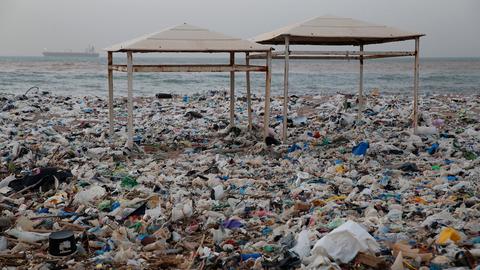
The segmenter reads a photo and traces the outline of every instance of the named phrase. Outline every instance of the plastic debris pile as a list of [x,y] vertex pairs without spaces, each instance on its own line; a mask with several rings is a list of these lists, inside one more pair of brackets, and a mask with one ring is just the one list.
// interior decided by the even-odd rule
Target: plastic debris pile
[[[410,112],[411,103],[408,97],[369,95],[360,119],[356,112],[356,96],[342,95],[327,97],[292,97],[290,101],[289,138],[287,144],[279,144],[278,136],[271,136],[264,142],[262,136],[263,100],[255,96],[253,103],[254,129],[247,131],[246,99],[237,98],[235,114],[238,127],[229,128],[228,98],[220,91],[180,98],[165,94],[136,99],[134,148],[126,148],[126,100],[115,99],[116,130],[114,138],[109,138],[106,101],[96,97],[61,97],[44,93],[25,96],[0,96],[0,131],[1,171],[0,192],[0,265],[4,267],[22,267],[36,269],[56,269],[60,267],[83,269],[306,269],[472,269],[480,263],[480,206],[479,193],[480,165],[480,97],[429,96],[422,98],[420,126],[416,135],[411,129]],[[272,99],[271,135],[280,134],[282,119],[282,99]]]

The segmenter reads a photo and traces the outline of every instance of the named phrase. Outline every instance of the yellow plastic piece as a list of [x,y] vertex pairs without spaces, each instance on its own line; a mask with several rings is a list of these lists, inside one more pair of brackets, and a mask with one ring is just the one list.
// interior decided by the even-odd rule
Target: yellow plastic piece
[[342,163],[341,165],[337,165],[335,168],[337,173],[344,174],[347,170],[347,169]]
[[448,227],[446,228],[445,228],[441,231],[439,236],[436,242],[438,244],[444,244],[448,241],[450,240],[456,243],[457,242],[461,240],[461,236],[459,232],[452,228]]

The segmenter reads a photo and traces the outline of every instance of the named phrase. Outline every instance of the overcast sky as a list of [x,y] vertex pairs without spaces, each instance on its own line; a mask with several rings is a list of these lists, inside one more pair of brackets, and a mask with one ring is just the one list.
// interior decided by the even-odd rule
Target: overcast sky
[[[185,22],[234,36],[245,38],[249,38],[261,33],[273,30],[282,26],[317,16],[328,15],[348,17],[396,27],[408,31],[421,32],[428,35],[421,40],[421,56],[473,56],[480,57],[480,0],[400,0],[396,1],[378,0],[239,0],[178,0],[170,1],[148,0],[0,0],[0,55],[40,55],[44,48],[51,50],[84,50],[90,43],[100,49],[119,42]],[[391,46],[369,47],[373,49],[387,49],[401,47],[397,45]],[[402,44],[404,50],[412,48],[413,42]]]

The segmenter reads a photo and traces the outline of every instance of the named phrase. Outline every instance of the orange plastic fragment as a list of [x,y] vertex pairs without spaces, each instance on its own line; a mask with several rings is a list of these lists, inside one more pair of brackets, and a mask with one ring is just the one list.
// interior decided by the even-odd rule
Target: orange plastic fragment
[[456,243],[457,242],[461,240],[461,236],[459,232],[452,228],[448,227],[445,227],[440,233],[436,242],[438,244],[444,244],[448,241],[450,240]]

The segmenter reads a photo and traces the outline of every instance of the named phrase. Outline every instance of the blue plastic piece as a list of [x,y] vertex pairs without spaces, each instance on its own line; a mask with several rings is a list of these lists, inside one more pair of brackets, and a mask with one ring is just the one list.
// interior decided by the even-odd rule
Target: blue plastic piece
[[143,137],[140,135],[134,135],[132,139],[134,143],[139,144],[140,144],[141,140],[142,142]]
[[116,201],[112,203],[111,208],[112,211],[119,207],[120,207],[120,202]]
[[42,214],[49,213],[49,209],[47,208],[41,208],[37,210],[37,213]]
[[431,147],[427,148],[427,152],[431,155],[437,152],[438,148],[439,148],[439,144],[437,143],[433,143]]
[[137,236],[137,239],[141,241],[150,235],[146,234],[141,234]]
[[365,141],[362,141],[357,145],[354,147],[353,147],[352,151],[353,155],[361,156],[366,154],[367,150],[369,147],[369,143]]
[[475,244],[480,244],[480,236],[478,236],[472,239],[471,240],[472,243]]
[[379,183],[381,183],[379,184],[385,187],[386,186],[389,184],[390,180],[389,176],[385,175],[380,179]]
[[312,184],[326,184],[327,182],[327,180],[323,178],[318,178],[316,179],[312,179],[307,181],[307,183]]
[[272,230],[270,227],[266,227],[262,229],[262,235],[266,236],[267,235],[268,235],[273,232],[273,228]]
[[437,264],[431,264],[429,270],[442,270],[443,268],[443,267]]
[[402,195],[398,193],[381,193],[377,198],[381,200],[388,200],[392,198],[396,200],[397,202],[401,202],[401,199]]
[[450,182],[457,181],[458,179],[458,177],[457,176],[453,176],[449,175],[448,177],[447,175],[447,180]]
[[445,132],[440,134],[440,138],[449,138],[450,134],[449,136],[448,132]]
[[101,228],[99,227],[93,227],[89,229],[86,231],[89,233],[96,233],[101,231]]
[[289,153],[293,152],[297,150],[301,150],[302,149],[299,145],[295,144],[293,144],[293,145],[289,147],[287,151],[289,152],[287,153]]
[[380,232],[383,234],[389,233],[390,232],[390,228],[389,227],[384,225],[385,226],[381,226],[379,229],[379,233]]
[[62,210],[59,212],[59,216],[62,217],[69,217],[77,215],[75,212],[69,212]]
[[225,181],[229,179],[229,176],[227,175],[223,176],[219,176],[220,179]]
[[259,253],[250,253],[248,254],[241,254],[241,259],[242,261],[246,261],[250,259],[256,260],[257,259],[263,256]]

